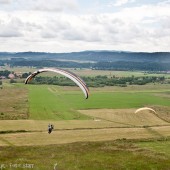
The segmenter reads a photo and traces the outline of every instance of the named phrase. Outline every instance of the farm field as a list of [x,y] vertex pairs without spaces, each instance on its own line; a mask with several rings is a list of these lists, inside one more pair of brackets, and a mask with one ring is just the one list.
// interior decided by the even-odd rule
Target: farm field
[[170,123],[166,121],[161,119],[160,117],[149,111],[144,111],[141,113],[134,114],[136,109],[91,109],[89,110],[80,110],[80,112],[89,116],[91,116],[102,120],[106,120],[119,123],[121,124],[121,123],[128,126],[133,126],[137,127],[142,126],[159,126],[157,125],[163,126],[170,125]]
[[96,0],[92,1],[86,0],[0,0],[0,122],[0,170],[170,170],[170,0]]
[[30,119],[53,119],[60,120],[65,119],[63,120],[78,119],[88,119],[89,117],[82,114],[77,110],[96,109],[101,109],[105,108],[110,109],[122,109],[126,108],[126,109],[143,107],[144,106],[155,105],[170,106],[170,101],[167,97],[161,96],[156,95],[159,94],[164,94],[166,90],[161,93],[159,90],[154,92],[145,91],[137,92],[127,91],[123,92],[107,91],[94,91],[91,88],[91,94],[88,100],[85,100],[83,95],[79,88],[71,87],[63,87],[65,88],[55,86],[37,85],[31,85],[27,88],[29,88],[29,105]]
[[[6,165],[6,170],[10,168],[9,163],[25,166],[25,163],[34,164],[34,169],[52,169],[57,162],[58,169],[109,169],[115,167],[115,169],[168,169],[170,166],[169,160],[170,156],[168,148],[170,147],[169,139],[170,135],[170,85],[151,84],[144,86],[129,86],[125,88],[119,87],[90,88],[90,96],[88,100],[85,99],[83,94],[78,87],[63,87],[51,85],[34,85],[12,84],[8,85],[7,81],[3,89],[0,90],[0,94],[2,101],[0,109],[1,116],[0,125],[0,166]],[[137,108],[146,106],[155,109],[156,114],[146,111],[136,114],[134,113]],[[49,135],[47,132],[47,127],[50,122],[54,125],[54,131]],[[48,157],[45,162],[42,161],[44,156]],[[10,110],[14,116],[10,117]],[[18,167],[14,169],[23,169],[23,167]]]
[[[169,79],[170,75],[168,72],[167,74],[165,73],[153,74],[155,73],[147,73],[143,71],[118,71],[98,70],[84,69],[80,69],[66,68],[66,70],[69,70],[80,76],[97,76],[99,75],[103,76],[107,76],[126,77],[133,76],[137,77],[154,76],[164,76]],[[0,69],[2,70],[6,70],[13,71],[19,73],[29,72],[33,72],[39,69],[32,67],[21,66],[16,67],[2,66],[1,66]],[[58,76],[52,73],[45,73],[41,76]]]
[[42,132],[24,132],[14,133],[0,134],[0,139],[2,147],[3,146],[30,146],[41,145],[60,144],[78,142],[83,142],[108,141],[112,141],[118,139],[140,139],[157,138],[161,138],[166,139],[168,135],[170,130],[170,126],[163,126],[160,128],[151,128],[153,127],[147,128],[129,128],[131,127],[125,128],[117,127],[111,128],[95,128],[74,129],[66,130],[62,129],[62,130],[54,130],[50,136],[47,132],[47,130]]
[[[166,127],[164,131],[169,128],[170,123],[169,120],[169,107],[170,105],[169,94],[166,89],[151,91],[143,89],[145,91],[132,92],[131,89],[123,91],[115,92],[113,86],[113,89],[109,91],[105,91],[92,89],[91,95],[88,100],[84,99],[82,92],[76,87],[62,87],[50,85],[29,85],[15,84],[11,87],[8,86],[1,90],[1,95],[6,94],[6,99],[3,101],[2,106],[8,106],[7,109],[13,108],[12,112],[15,112],[15,119],[18,117],[20,120],[1,120],[0,132],[5,133],[5,130],[10,132],[17,132],[17,136],[19,131],[24,132],[46,132],[48,123],[53,123],[56,131],[59,130],[78,130],[82,129],[87,130],[93,129],[122,128],[127,128],[156,127]],[[137,108],[146,106],[149,106],[155,109],[157,114],[154,114],[147,111],[136,114],[134,113]],[[3,113],[3,118],[9,119],[9,110],[3,112],[3,107],[1,107],[1,113]],[[20,117],[20,110],[24,110],[26,117]],[[19,101],[18,108],[15,106],[15,102]],[[21,89],[21,93],[18,97],[18,90]],[[8,105],[3,102],[7,101]],[[21,120],[23,118],[29,120]],[[10,96],[11,92],[14,94]],[[167,96],[164,96],[165,92]]]
[[7,85],[8,86],[0,90],[0,119],[27,119],[28,117],[28,106],[27,101],[28,91],[26,89],[15,87],[11,87]]

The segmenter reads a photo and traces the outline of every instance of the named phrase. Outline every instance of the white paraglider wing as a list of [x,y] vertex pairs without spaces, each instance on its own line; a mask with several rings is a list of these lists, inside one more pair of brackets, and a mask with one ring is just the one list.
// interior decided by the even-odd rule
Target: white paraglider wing
[[140,108],[135,111],[135,113],[137,113],[141,111],[148,110],[153,112],[156,113],[156,111],[154,109],[146,107],[142,107],[144,108]]
[[25,81],[25,84],[29,84],[27,83],[33,79],[31,78],[33,78],[37,75],[43,72],[54,72],[65,76],[73,81],[80,87],[84,94],[86,98],[87,99],[89,95],[89,90],[85,82],[79,77],[75,74],[69,71],[68,71],[61,69],[56,68],[58,69],[45,68],[47,69],[41,69],[37,71],[36,71],[27,77]]

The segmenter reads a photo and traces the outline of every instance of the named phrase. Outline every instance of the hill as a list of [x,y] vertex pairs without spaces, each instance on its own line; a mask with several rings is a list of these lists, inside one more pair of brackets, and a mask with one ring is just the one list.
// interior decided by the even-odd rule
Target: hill
[[14,53],[0,52],[0,65],[2,66],[6,64],[13,66],[22,66],[45,67],[54,67],[75,68],[89,68],[99,70],[131,70],[154,71],[170,71],[170,52],[156,52],[152,53],[140,52],[133,52],[111,51],[81,51],[83,52],[60,53],[55,53],[33,52],[22,52]]
[[0,59],[11,58],[39,59],[50,59],[67,60],[71,60],[90,61],[96,62],[105,61],[113,62],[120,61],[124,61],[143,62],[158,62],[165,63],[170,62],[170,52],[155,52],[151,53],[143,52],[132,52],[114,51],[84,51],[80,52],[60,53],[55,53],[35,52],[20,52],[12,53],[4,52],[0,52]]

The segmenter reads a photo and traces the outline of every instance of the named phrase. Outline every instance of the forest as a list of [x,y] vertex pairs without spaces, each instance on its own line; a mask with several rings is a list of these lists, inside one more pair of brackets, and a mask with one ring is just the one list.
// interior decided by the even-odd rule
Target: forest
[[72,68],[86,68],[96,70],[122,70],[127,71],[125,70],[134,71],[170,71],[170,52],[165,52],[145,53],[141,52],[137,53],[133,52],[106,51],[82,51],[84,52],[62,53],[45,53],[33,52],[11,53],[4,53],[0,52],[0,66],[10,65],[10,67],[22,66],[26,66],[39,68],[46,67],[51,67]]
[[[86,83],[89,87],[97,87],[112,86],[116,86],[125,87],[128,85],[144,85],[150,83],[169,83],[165,78],[164,76],[158,77],[153,76],[139,77],[133,77],[135,76],[127,77],[119,77],[111,76],[113,77],[104,76],[98,75],[100,76],[90,77],[82,77],[82,78]],[[41,77],[35,77],[35,79],[29,83],[36,84],[50,84],[62,86],[75,86],[75,83],[69,79],[65,77],[55,77],[57,76],[51,77],[45,77],[39,76]]]

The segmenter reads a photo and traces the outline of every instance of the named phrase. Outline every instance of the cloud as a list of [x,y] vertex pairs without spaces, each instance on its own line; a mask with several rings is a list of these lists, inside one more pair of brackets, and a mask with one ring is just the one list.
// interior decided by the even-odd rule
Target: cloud
[[12,1],[10,0],[0,0],[0,4],[3,4],[1,5],[6,4],[8,4]]
[[170,0],[166,0],[159,2],[158,5],[164,5],[162,6],[169,4],[170,4]]
[[13,11],[22,11],[27,10],[27,11],[31,10],[40,11],[49,11],[58,12],[62,12],[66,10],[70,11],[74,11],[78,9],[78,4],[76,0],[68,0],[70,1],[64,0],[30,0],[0,0],[0,4],[9,4],[8,6],[6,5],[6,8],[2,9],[4,8],[0,7],[1,10],[5,10],[7,9]]
[[[48,22],[48,27],[42,31],[42,35],[46,35],[47,39],[49,35],[49,37],[55,40],[59,40],[60,42],[64,42],[68,41],[74,44],[73,42],[85,42],[87,47],[92,46],[104,48],[108,47],[109,48],[117,48],[127,50],[137,51],[141,49],[145,51],[153,50],[153,51],[169,49],[165,42],[169,42],[168,38],[170,34],[169,24],[169,20],[170,16],[169,6],[165,5],[156,4],[154,5],[144,5],[139,7],[127,8],[120,11],[114,13],[102,14],[94,15],[96,14],[88,15],[83,15],[79,16],[75,15],[70,15],[63,14],[57,17],[61,20],[56,19],[56,21],[51,22],[51,26]],[[41,36],[43,38],[46,36]]]
[[[122,8],[113,12],[103,13],[82,13],[77,11],[77,2],[74,0],[70,1],[62,0],[50,0],[48,4],[46,0],[13,0],[12,3],[15,3],[16,10],[11,10],[15,8],[9,4],[10,8],[7,10],[0,10],[0,43],[1,41],[0,51],[8,50],[9,51],[44,51],[59,52],[74,51],[100,49],[142,51],[157,51],[170,50],[167,44],[170,44],[170,10],[169,12],[170,4],[166,1],[160,3]],[[129,3],[133,1],[125,1]],[[20,3],[20,7],[16,5]],[[72,9],[72,12],[68,11]]]
[[22,35],[22,34],[19,29],[19,28],[21,25],[22,24],[20,20],[16,19],[14,19],[7,21],[8,22],[1,20],[0,23],[0,37],[7,37],[5,38],[14,37],[21,37]]
[[116,6],[120,6],[124,5],[128,3],[132,3],[136,1],[137,0],[118,0],[113,4],[112,5]]
[[43,38],[53,38],[53,39],[57,38],[61,40],[79,41],[90,42],[101,41],[102,39],[103,21],[100,21],[100,17],[101,16],[97,17],[93,15],[84,15],[82,16],[57,14],[53,20],[47,20],[47,22],[44,26],[42,30],[41,34]]
[[35,4],[34,2],[32,8],[33,10],[48,11],[53,11],[60,12],[66,10],[76,10],[77,8],[77,4],[75,0],[51,0],[47,2],[47,0],[37,0]]

